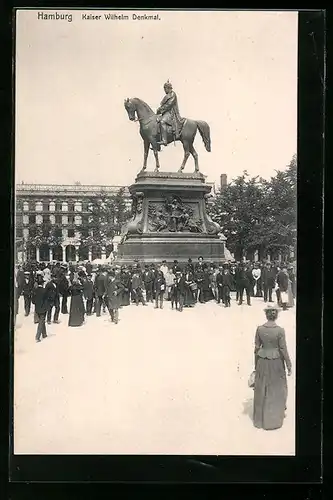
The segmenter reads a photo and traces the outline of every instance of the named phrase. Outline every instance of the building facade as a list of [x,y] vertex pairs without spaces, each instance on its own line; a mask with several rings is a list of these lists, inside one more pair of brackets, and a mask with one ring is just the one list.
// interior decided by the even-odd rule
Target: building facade
[[[112,248],[112,240],[105,247],[96,245],[82,245],[82,237],[87,238],[88,234],[83,234],[86,230],[85,226],[91,213],[90,209],[92,200],[101,196],[100,194],[113,196],[117,194],[120,189],[124,188],[124,200],[127,208],[131,207],[131,199],[127,188],[120,186],[106,186],[84,185],[79,184],[71,185],[26,184],[22,183],[16,186],[16,200],[15,223],[16,240],[15,244],[17,261],[32,260],[47,262],[54,260],[65,261],[93,260],[97,258],[105,258]],[[38,231],[38,227],[44,227],[48,234],[43,234],[44,238],[34,240]],[[48,235],[52,232],[52,238]]]

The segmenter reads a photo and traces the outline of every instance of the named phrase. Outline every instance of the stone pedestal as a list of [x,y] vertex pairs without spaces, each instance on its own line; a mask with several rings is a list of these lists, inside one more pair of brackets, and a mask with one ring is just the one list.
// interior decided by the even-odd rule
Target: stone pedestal
[[225,238],[218,235],[222,232],[220,226],[211,220],[205,210],[211,187],[205,183],[205,178],[201,173],[188,174],[169,172],[139,172],[135,182],[129,189],[133,199],[132,218],[127,225],[118,248],[118,255],[117,260],[121,263],[132,263],[137,259],[141,262],[150,263],[163,261],[172,262],[176,259],[181,263],[187,262],[190,257],[195,261],[199,256],[214,262],[222,262],[225,258]]

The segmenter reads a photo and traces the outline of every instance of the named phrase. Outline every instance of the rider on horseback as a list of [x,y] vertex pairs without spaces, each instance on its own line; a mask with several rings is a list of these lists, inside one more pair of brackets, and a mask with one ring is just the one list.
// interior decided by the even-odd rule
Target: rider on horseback
[[180,132],[184,122],[184,120],[180,115],[178,106],[177,95],[173,90],[172,85],[168,80],[164,85],[164,90],[166,94],[162,100],[160,106],[157,110],[157,115],[160,115],[159,118],[161,137],[161,141],[158,143],[167,146],[168,142],[168,126],[172,126],[172,134],[175,141]]

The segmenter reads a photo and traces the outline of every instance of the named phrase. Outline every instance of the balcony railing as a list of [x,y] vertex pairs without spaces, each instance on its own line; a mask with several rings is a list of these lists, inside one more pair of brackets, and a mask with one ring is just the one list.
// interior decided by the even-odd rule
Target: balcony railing
[[16,184],[16,192],[18,193],[22,192],[26,193],[28,192],[32,194],[36,193],[47,192],[52,192],[61,195],[62,193],[66,193],[71,192],[88,194],[89,193],[99,193],[103,192],[116,193],[123,188],[125,189],[125,195],[129,196],[128,192],[127,187],[121,186],[90,185],[66,185],[44,184]]

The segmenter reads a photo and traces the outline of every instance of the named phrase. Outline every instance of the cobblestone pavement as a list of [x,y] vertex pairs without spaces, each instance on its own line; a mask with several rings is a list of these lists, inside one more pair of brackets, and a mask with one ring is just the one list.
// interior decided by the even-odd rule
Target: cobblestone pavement
[[120,321],[118,325],[111,323],[107,314],[99,318],[91,316],[81,328],[67,327],[68,316],[60,315],[61,324],[47,325],[48,337],[37,345],[34,340],[36,327],[33,323],[33,314],[24,318],[22,298],[15,331],[14,386],[14,426],[15,454],[138,454],[293,455],[295,451],[295,308],[279,314],[278,323],[285,328],[288,347],[294,369],[293,374],[288,380],[289,388],[287,416],[281,430],[265,431],[254,428],[251,418],[253,392],[247,385],[249,375],[253,368],[254,335],[257,325],[264,323],[263,299],[254,298],[251,306],[237,306],[233,296],[231,308],[225,308],[214,303],[199,304],[193,309],[186,309],[181,313],[170,309],[170,303],[165,303],[164,310],[155,310],[152,303],[147,307],[128,306],[120,309]]

